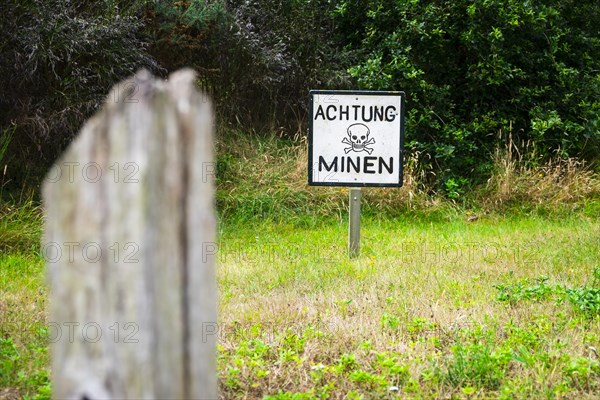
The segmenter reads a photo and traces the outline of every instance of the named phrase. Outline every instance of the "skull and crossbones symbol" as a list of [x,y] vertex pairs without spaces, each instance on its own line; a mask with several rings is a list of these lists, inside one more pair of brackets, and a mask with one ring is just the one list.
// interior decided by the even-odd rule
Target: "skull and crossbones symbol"
[[351,146],[344,149],[346,154],[352,151],[358,152],[365,151],[370,155],[373,151],[373,149],[367,146],[375,143],[375,140],[373,138],[369,138],[370,130],[366,125],[359,123],[351,125],[347,128],[347,132],[348,136],[343,138],[342,143],[348,144]]

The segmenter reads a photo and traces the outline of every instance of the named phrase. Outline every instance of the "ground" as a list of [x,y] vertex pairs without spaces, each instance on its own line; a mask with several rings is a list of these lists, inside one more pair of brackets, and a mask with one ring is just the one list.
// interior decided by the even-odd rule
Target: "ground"
[[[560,160],[535,168],[524,168],[509,158],[498,158],[496,171],[486,184],[467,193],[457,191],[445,196],[427,192],[414,160],[407,158],[403,189],[364,189],[360,257],[347,258],[347,188],[310,188],[306,186],[306,149],[304,144],[240,134],[218,140],[217,176],[219,321],[218,372],[222,399],[385,398],[596,398],[600,387],[600,183],[597,174],[573,160]],[[0,399],[49,399],[51,394],[48,342],[47,289],[41,248],[42,208],[36,200],[0,201]]]

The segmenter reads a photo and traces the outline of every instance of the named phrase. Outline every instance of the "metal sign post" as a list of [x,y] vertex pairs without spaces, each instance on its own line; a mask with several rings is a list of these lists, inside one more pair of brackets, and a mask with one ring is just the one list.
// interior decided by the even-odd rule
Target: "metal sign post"
[[360,253],[360,221],[361,199],[361,188],[350,188],[349,193],[349,228],[348,251],[349,257],[352,258],[358,257]]
[[351,258],[359,256],[360,250],[360,219],[361,187],[401,187],[403,179],[404,109],[404,93],[385,91],[349,91],[313,90],[309,92],[308,151],[308,184],[316,186],[342,186],[350,188],[350,201],[349,234],[348,251]]

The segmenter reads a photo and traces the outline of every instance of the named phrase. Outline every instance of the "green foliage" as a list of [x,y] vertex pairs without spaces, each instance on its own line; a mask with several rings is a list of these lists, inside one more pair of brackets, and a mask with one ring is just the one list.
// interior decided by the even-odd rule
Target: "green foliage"
[[187,2],[160,2],[150,6],[148,30],[154,39],[150,51],[169,71],[188,65],[198,70],[202,87],[214,96],[220,118],[223,122],[243,125],[247,129],[274,129],[290,136],[296,133],[303,124],[306,111],[306,93],[315,86],[339,86],[346,74],[338,64],[340,60],[331,36],[332,25],[327,23],[331,5],[329,1],[265,0],[217,0],[213,1],[194,0]]
[[398,330],[400,326],[400,318],[394,315],[389,315],[391,314],[384,313],[381,318],[381,324],[382,328],[387,329],[394,331]]
[[[139,1],[84,3],[10,0],[1,4],[0,83],[0,132],[15,129],[9,150],[12,165],[24,164],[25,168],[9,168],[12,184],[22,183],[31,168],[38,177],[71,139],[83,121],[95,111],[112,85],[144,66],[162,75],[187,65],[199,71],[199,85],[214,97],[221,125],[242,125],[248,130],[271,130],[284,137],[302,136],[306,120],[306,92],[312,88],[348,89],[357,86],[370,89],[400,89],[407,92],[407,146],[410,154],[419,155],[415,170],[433,183],[452,200],[462,199],[471,184],[481,182],[492,173],[491,155],[499,145],[531,150],[526,158],[533,163],[555,155],[594,159],[600,148],[600,75],[600,41],[596,27],[600,25],[600,6],[592,0],[531,2],[508,0],[449,1],[337,0],[239,0]],[[258,200],[257,209],[272,208],[267,202]]]
[[584,287],[568,289],[566,291],[567,297],[576,309],[588,317],[592,317],[600,315],[600,267],[595,267],[593,271],[593,283],[588,287]]
[[[19,349],[11,337],[0,337],[0,388],[13,387],[18,387],[22,388],[24,392],[33,394],[31,397],[25,396],[23,397],[34,400],[50,400],[52,397],[50,380],[47,371],[43,370],[31,373],[27,371],[27,366],[30,361],[29,355],[22,356],[23,348]],[[40,354],[46,354],[46,348],[38,348],[33,350]]]
[[[85,119],[98,108],[112,85],[144,66],[156,70],[158,65],[144,52],[146,46],[141,36],[142,21],[139,8],[135,2],[124,2],[118,7],[114,2],[76,3],[55,0],[45,1],[38,0],[25,2],[11,0],[0,3],[0,11],[2,15],[0,53],[0,132],[14,126],[16,130],[11,148],[15,163],[38,169],[36,173],[40,176],[50,163],[69,142]],[[27,168],[14,168],[15,175]]]
[[52,389],[50,380],[47,371],[42,371],[40,372],[34,373],[29,376],[23,376],[21,380],[23,385],[27,388],[29,388],[34,395],[29,398],[32,400],[52,400]]
[[231,17],[225,9],[225,3],[219,0],[207,2],[196,0],[189,2],[154,2],[147,5],[147,15],[146,30],[153,40],[149,50],[167,69],[165,72],[173,71],[184,66],[194,66],[203,77],[218,66],[212,57],[218,56],[218,51],[228,47],[229,43],[221,43],[221,47],[217,46],[216,40],[225,39],[224,32],[230,22]]
[[569,365],[564,368],[564,372],[568,381],[572,386],[580,389],[593,390],[599,388],[600,376],[600,362],[596,359],[578,357],[571,361]]
[[493,352],[488,345],[482,343],[466,344],[459,343],[452,348],[453,357],[447,368],[443,378],[453,386],[462,388],[471,386],[493,390],[497,389],[502,382],[509,359],[504,355]]
[[502,302],[507,302],[513,304],[521,300],[532,300],[539,301],[548,299],[556,291],[555,287],[547,283],[549,279],[548,277],[541,277],[533,280],[533,282],[523,281],[511,284],[501,284],[493,285],[499,292],[497,296],[497,299]]
[[5,387],[11,382],[16,380],[18,376],[18,364],[20,357],[16,347],[11,339],[0,338],[0,385]]
[[600,315],[600,287],[590,288],[582,287],[584,288],[577,288],[569,289],[566,291],[569,300],[579,311],[588,316]]
[[262,398],[265,400],[311,400],[315,398],[314,394],[308,393],[294,393],[284,392],[280,390],[277,395],[268,395]]
[[337,366],[337,371],[340,372],[346,372],[354,370],[358,365],[356,360],[356,356],[353,354],[342,354],[338,361]]
[[513,305],[522,300],[527,300],[542,301],[554,298],[558,304],[566,300],[568,300],[573,306],[575,310],[588,318],[592,318],[596,316],[600,315],[600,267],[595,267],[593,271],[593,279],[591,285],[571,288],[567,288],[561,285],[554,285],[548,284],[549,278],[545,277],[536,278],[532,281],[522,281],[510,284],[498,284],[492,286],[499,291],[496,298],[500,301]]
[[465,191],[465,187],[469,184],[469,179],[462,177],[452,177],[444,180],[444,186],[445,192],[448,198],[453,200],[457,200],[463,196]]
[[31,397],[25,397],[34,400],[51,400],[51,384],[46,371],[42,371],[26,374],[23,368],[24,361],[21,356],[17,347],[11,338],[4,338],[0,337],[0,387],[11,387],[18,386],[24,388],[27,392],[35,394]]
[[498,132],[511,133],[515,144],[530,143],[537,156],[548,157],[557,152],[564,156],[595,157],[600,149],[600,132],[598,118],[600,111],[600,41],[597,28],[600,24],[600,5],[594,1],[566,1],[526,2],[514,0],[454,1],[443,0],[430,2],[410,1],[370,0],[358,6],[348,0],[337,3],[336,17],[347,47],[357,54],[357,62],[348,70],[363,88],[403,91],[407,92],[407,148],[412,151],[424,152],[432,157],[431,167],[450,196],[456,196],[454,177],[485,178],[490,170],[490,153],[508,138]]

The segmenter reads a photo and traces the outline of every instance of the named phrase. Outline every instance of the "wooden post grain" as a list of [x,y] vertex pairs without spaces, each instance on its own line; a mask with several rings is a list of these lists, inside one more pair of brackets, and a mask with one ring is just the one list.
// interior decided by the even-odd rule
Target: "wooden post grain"
[[43,188],[46,221],[43,251],[47,260],[50,291],[49,335],[51,340],[53,397],[57,399],[213,399],[217,397],[215,354],[216,333],[215,224],[213,176],[213,110],[206,97],[195,89],[195,74],[190,69],[174,73],[167,81],[156,80],[146,71],[141,71],[131,79],[114,87],[102,109],[85,124],[79,135],[49,173]]

